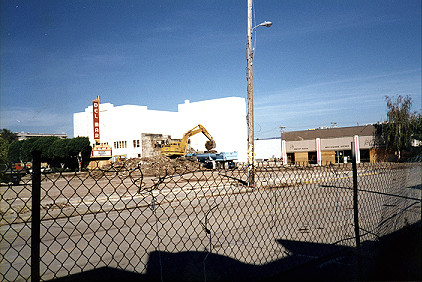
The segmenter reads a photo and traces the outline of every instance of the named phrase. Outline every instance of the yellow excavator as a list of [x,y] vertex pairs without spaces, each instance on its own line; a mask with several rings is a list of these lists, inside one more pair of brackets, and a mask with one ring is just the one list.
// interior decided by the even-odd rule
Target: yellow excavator
[[181,141],[179,142],[174,142],[164,146],[161,149],[161,154],[170,157],[185,156],[187,152],[187,148],[188,140],[190,137],[194,135],[202,132],[209,140],[205,142],[205,148],[209,151],[217,146],[216,145],[216,144],[212,137],[206,129],[200,124],[198,124],[198,125],[187,132],[184,135]]

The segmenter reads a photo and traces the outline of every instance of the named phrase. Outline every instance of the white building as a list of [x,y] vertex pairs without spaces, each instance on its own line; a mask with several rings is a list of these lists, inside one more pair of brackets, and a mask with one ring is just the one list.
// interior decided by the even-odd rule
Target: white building
[[267,139],[256,139],[254,143],[255,145],[255,156],[257,160],[264,160],[273,159],[275,158],[280,159],[282,157],[281,148],[281,139],[279,138],[271,138]]
[[[219,152],[226,152],[237,151],[239,158],[242,162],[247,160],[247,138],[246,103],[244,98],[234,97],[230,97],[190,103],[187,99],[184,104],[179,104],[177,112],[150,110],[145,106],[130,105],[116,106],[110,103],[99,104],[99,120],[100,142],[112,146],[113,150],[112,155],[125,155],[129,158],[136,157],[142,157],[142,134],[155,134],[170,135],[174,139],[181,139],[186,132],[199,124],[203,125],[213,137],[217,145],[215,149]],[[93,106],[91,105],[82,112],[74,113],[74,136],[87,136],[94,145],[93,124]],[[192,148],[201,151],[205,150],[204,144],[207,139],[204,135],[198,134],[190,138]]]
[[61,139],[64,139],[68,137],[68,135],[63,133],[64,134],[57,134],[39,133],[34,133],[20,132],[16,132],[16,134],[19,142],[21,140],[25,140],[30,138],[47,137],[52,136],[57,137]]

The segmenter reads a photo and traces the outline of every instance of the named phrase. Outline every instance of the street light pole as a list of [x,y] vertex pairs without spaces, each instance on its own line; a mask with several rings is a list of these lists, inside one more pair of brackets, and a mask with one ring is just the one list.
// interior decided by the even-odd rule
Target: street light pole
[[248,26],[247,43],[248,41],[247,50],[247,69],[248,77],[247,79],[248,83],[247,88],[248,110],[248,156],[249,178],[249,185],[254,187],[254,165],[255,161],[254,150],[254,128],[253,105],[253,62],[252,39],[252,0],[248,0]]
[[248,110],[248,156],[249,178],[249,186],[254,186],[255,183],[254,178],[255,163],[254,132],[254,128],[253,89],[253,55],[252,34],[253,30],[260,26],[270,27],[273,23],[266,21],[252,28],[252,0],[248,0],[248,20],[247,43],[248,41],[247,50],[247,70],[248,75],[247,79],[248,83],[247,88]]

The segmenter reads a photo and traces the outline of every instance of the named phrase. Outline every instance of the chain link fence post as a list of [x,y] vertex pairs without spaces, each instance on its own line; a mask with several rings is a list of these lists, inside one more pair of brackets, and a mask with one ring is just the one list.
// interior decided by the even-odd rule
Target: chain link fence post
[[41,224],[40,219],[41,197],[41,151],[34,151],[32,155],[33,156],[32,173],[32,212],[31,219],[32,217],[31,230],[31,281],[40,281],[40,226]]
[[359,225],[359,219],[358,198],[358,194],[357,171],[357,164],[356,157],[357,153],[356,151],[360,148],[356,148],[356,144],[354,140],[351,144],[352,160],[353,183],[353,202],[354,220],[354,224],[355,240],[357,257],[358,269],[358,280],[361,280],[362,275],[362,271],[361,266],[362,268],[361,259],[361,253]]

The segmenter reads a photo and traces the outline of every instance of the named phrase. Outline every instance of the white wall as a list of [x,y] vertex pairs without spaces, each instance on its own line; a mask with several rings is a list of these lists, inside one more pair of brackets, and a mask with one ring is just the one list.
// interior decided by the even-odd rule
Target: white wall
[[[133,140],[141,140],[142,133],[150,133],[170,135],[174,138],[182,138],[183,134],[197,125],[202,124],[214,138],[217,145],[216,150],[220,152],[238,151],[239,161],[247,161],[247,135],[246,112],[246,103],[244,98],[230,97],[191,103],[187,101],[183,104],[178,104],[178,112],[173,112],[150,110],[145,106],[128,105],[115,107],[109,103],[100,104],[100,135],[101,143],[107,143],[113,147],[113,155],[120,155],[125,154],[129,157],[137,157],[142,151],[142,147],[133,149]],[[94,143],[93,134],[92,106],[88,106],[84,112],[74,114],[74,136],[86,136],[90,138],[91,143]],[[207,139],[201,133],[191,137],[191,146],[198,150],[205,150],[204,145]],[[127,148],[114,149],[114,141],[127,141]]]
[[255,147],[255,157],[258,161],[260,159],[281,158],[282,154],[281,153],[281,139],[267,139],[263,140],[256,140],[254,141]]
[[[178,108],[179,112],[183,117],[189,127],[184,126],[183,133],[201,123],[213,137],[216,143],[216,150],[219,152],[226,152],[237,151],[240,161],[247,161],[247,135],[246,112],[246,103],[244,98],[234,97],[227,98],[209,100],[198,102],[189,103],[185,100],[185,104],[179,104]],[[191,137],[191,146],[196,149],[201,150],[205,150],[204,144],[207,139],[201,134]]]

